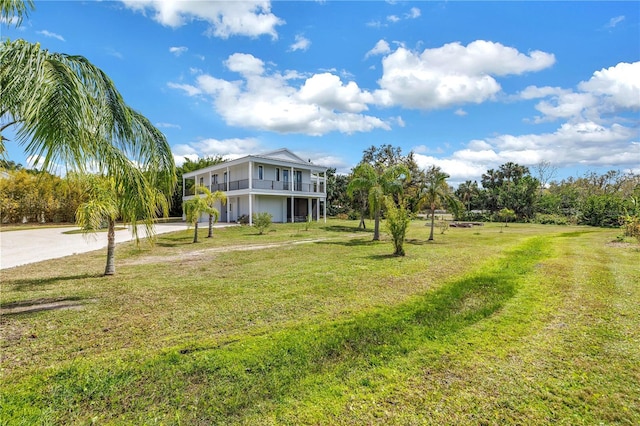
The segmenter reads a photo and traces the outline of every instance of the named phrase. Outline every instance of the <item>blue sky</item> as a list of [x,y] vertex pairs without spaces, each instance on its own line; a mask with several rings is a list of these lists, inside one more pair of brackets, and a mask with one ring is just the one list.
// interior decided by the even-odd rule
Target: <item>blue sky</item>
[[[612,169],[640,173],[640,2],[554,2],[254,1],[246,2],[127,0],[123,1],[36,1],[36,8],[19,28],[2,23],[2,37],[37,42],[51,51],[82,55],[107,72],[131,106],[145,115],[167,135],[178,165],[187,157],[221,155],[230,158],[286,147],[303,157],[346,173],[361,159],[363,150],[372,145],[390,144],[400,147],[405,154],[413,150],[421,168],[436,164],[450,174],[452,183],[480,178],[486,170],[511,161],[533,168],[542,161],[549,161],[559,170],[556,179]],[[15,142],[7,142],[9,158],[24,164],[29,161]]]

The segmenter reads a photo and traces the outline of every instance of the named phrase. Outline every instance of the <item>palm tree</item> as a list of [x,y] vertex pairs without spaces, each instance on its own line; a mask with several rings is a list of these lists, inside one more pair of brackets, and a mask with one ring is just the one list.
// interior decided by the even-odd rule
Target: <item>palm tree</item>
[[[98,194],[103,190],[98,188],[94,192],[95,201],[79,220],[88,231],[95,230],[95,222],[89,217],[112,217],[114,207],[121,219],[131,222],[134,235],[138,242],[138,222],[143,221],[149,236],[153,236],[153,219],[161,212],[166,214],[167,197],[171,194],[176,181],[174,161],[169,144],[163,134],[142,115],[128,106],[109,77],[84,57],[50,52],[24,40],[7,40],[0,43],[0,85],[2,92],[0,99],[0,153],[4,152],[5,139],[1,132],[10,127],[15,127],[17,142],[24,146],[26,154],[40,158],[44,169],[50,169],[58,165],[66,166],[68,170],[81,172],[90,169],[109,179],[114,198],[110,200]],[[33,6],[33,1],[0,0],[0,15],[7,21],[16,16],[18,24]],[[108,265],[112,260],[113,248],[108,251]],[[108,266],[106,274],[112,274],[114,270]]]
[[478,187],[477,182],[473,182],[470,180],[468,180],[460,184],[456,192],[456,193],[466,205],[467,212],[471,211],[471,201],[478,193]]
[[447,205],[454,209],[457,209],[457,200],[451,193],[450,189],[446,181],[450,177],[437,166],[431,166],[426,172],[426,180],[425,185],[422,189],[421,194],[421,202],[429,207],[431,214],[431,225],[429,241],[433,241],[434,235],[435,209],[440,206]]
[[370,164],[366,162],[362,162],[354,169],[352,178],[347,187],[347,192],[351,196],[358,191],[362,191],[368,195],[368,201],[370,210],[374,217],[374,233],[373,240],[376,241],[380,240],[379,233],[379,225],[380,217],[386,195],[400,195],[403,189],[403,181],[409,177],[409,170],[403,165],[394,165],[382,170],[378,170]]
[[24,17],[28,14],[29,10],[33,10],[35,6],[33,0],[0,0],[0,16],[5,22],[10,22],[12,18],[16,18],[16,25],[19,25]]
[[203,186],[198,186],[196,190],[204,195],[204,199],[208,206],[213,210],[215,210],[215,213],[209,213],[208,232],[207,238],[213,238],[213,226],[218,220],[220,212],[214,207],[217,201],[220,201],[221,205],[225,205],[227,201],[226,193],[220,191],[216,191],[212,193],[207,187]]
[[132,166],[129,176],[121,177],[98,175],[85,175],[81,178],[86,180],[89,188],[87,196],[88,200],[80,205],[76,212],[76,222],[85,233],[95,233],[107,225],[107,257],[104,275],[115,275],[115,230],[116,220],[121,219],[124,223],[131,224],[131,231],[135,237],[136,242],[139,242],[139,236],[138,223],[143,225],[147,236],[154,236],[154,219],[159,211],[166,213],[168,209],[168,194],[159,190],[150,182],[151,178],[148,173],[143,173]]
[[[7,40],[0,43],[0,85],[2,92],[0,99],[0,152],[4,151],[5,139],[1,132],[10,127],[15,128],[17,142],[24,146],[26,155],[39,157],[45,169],[51,168],[57,164],[80,170],[98,165],[107,168],[122,167],[123,156],[141,165],[146,170],[155,167],[163,170],[164,176],[174,180],[175,168],[169,146],[164,137],[147,119],[127,105],[111,80],[106,74],[83,57],[51,52],[41,49],[39,45],[22,40]],[[18,24],[33,6],[33,1],[0,0],[1,14],[6,21],[16,16]]]
[[[194,236],[193,243],[198,243],[198,225],[201,215],[205,213],[209,215],[209,237],[212,237],[212,225],[214,221],[217,222],[219,215],[219,211],[213,207],[213,200],[215,194],[219,193],[219,191],[213,194],[205,187],[199,184],[195,189],[195,194],[193,198],[184,202],[183,207],[186,217],[186,221],[194,226]],[[199,193],[204,193],[206,197],[200,197]],[[226,196],[221,193],[225,201],[226,203]]]

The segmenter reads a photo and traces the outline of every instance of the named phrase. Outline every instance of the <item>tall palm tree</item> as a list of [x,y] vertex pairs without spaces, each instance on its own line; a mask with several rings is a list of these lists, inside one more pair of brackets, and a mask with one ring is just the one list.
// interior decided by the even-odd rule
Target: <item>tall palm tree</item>
[[373,240],[376,241],[380,239],[379,234],[379,225],[381,213],[386,195],[398,195],[402,193],[404,180],[408,178],[409,172],[407,168],[403,165],[393,165],[383,170],[379,170],[367,162],[362,162],[354,169],[352,178],[347,187],[347,192],[351,196],[358,191],[362,191],[368,194],[368,201],[372,215],[374,216],[374,233]]
[[16,25],[19,25],[24,17],[28,15],[29,10],[33,10],[35,6],[33,0],[0,0],[0,17],[7,22],[11,22],[12,18],[16,20]]
[[[22,40],[11,41],[7,39],[0,43],[0,85],[2,92],[0,99],[0,153],[4,152],[5,137],[1,134],[7,128],[14,127],[18,144],[23,145],[27,155],[39,157],[45,170],[60,165],[79,172],[89,169],[111,180],[116,208],[120,217],[133,223],[144,222],[148,235],[153,235],[153,220],[160,211],[166,214],[167,197],[171,194],[176,181],[175,166],[169,144],[163,134],[145,117],[127,105],[110,78],[101,70],[83,57],[51,52],[41,49],[39,45]],[[0,0],[0,14],[6,21],[17,17],[17,25],[33,6],[33,1]],[[101,210],[95,203],[95,215],[111,216],[112,209]],[[94,197],[102,202],[109,204],[95,189]],[[138,241],[137,226],[132,226],[134,235]]]
[[466,203],[466,209],[468,213],[471,209],[471,201],[478,193],[478,187],[477,182],[473,182],[470,180],[465,181],[465,182],[460,184],[456,192],[456,194],[460,197],[462,202]]
[[[35,44],[20,39],[14,41],[7,39],[0,43],[0,85],[2,92],[0,99],[0,137],[5,128],[14,127],[18,144],[23,145],[27,155],[38,156],[46,169],[56,163],[72,168],[83,169],[97,165],[113,168],[122,167],[122,155],[146,168],[162,169],[169,175],[174,174],[175,168],[169,146],[164,137],[146,118],[128,106],[110,78],[100,69],[81,56],[50,52]],[[4,19],[17,18],[17,25],[33,6],[33,1],[0,0],[1,14]],[[0,151],[4,151],[5,137],[0,139]]]
[[429,207],[431,214],[431,225],[429,241],[433,241],[434,235],[435,209],[440,206],[447,205],[454,209],[457,209],[457,200],[452,194],[446,180],[450,177],[437,166],[431,166],[426,172],[426,180],[425,185],[422,189],[421,194],[421,198],[422,204]]

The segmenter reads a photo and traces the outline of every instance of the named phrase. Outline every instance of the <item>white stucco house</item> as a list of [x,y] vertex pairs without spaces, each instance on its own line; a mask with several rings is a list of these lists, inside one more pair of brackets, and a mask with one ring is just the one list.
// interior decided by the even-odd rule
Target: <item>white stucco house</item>
[[285,148],[274,151],[255,155],[250,155],[187,173],[183,174],[183,201],[193,198],[193,185],[202,185],[208,187],[212,192],[221,191],[227,195],[227,204],[214,206],[220,211],[220,222],[236,222],[242,215],[247,215],[251,224],[252,213],[269,212],[273,222],[300,222],[309,219],[319,221],[321,218],[326,221],[326,167],[314,165],[310,160],[306,161]]

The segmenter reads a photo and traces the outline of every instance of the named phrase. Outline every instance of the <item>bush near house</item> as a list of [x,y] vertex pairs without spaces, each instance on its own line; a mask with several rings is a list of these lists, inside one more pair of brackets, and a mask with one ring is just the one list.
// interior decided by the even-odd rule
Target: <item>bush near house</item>
[[252,216],[252,220],[254,227],[258,230],[260,235],[262,235],[266,229],[270,227],[272,223],[272,215],[266,212],[262,212],[260,213],[254,213]]

